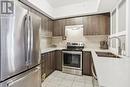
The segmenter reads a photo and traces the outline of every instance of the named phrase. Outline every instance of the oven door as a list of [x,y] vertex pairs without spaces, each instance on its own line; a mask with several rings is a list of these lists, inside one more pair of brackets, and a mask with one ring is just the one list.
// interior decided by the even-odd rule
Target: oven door
[[80,69],[81,71],[82,67],[82,51],[63,51],[63,67],[73,68],[76,69]]

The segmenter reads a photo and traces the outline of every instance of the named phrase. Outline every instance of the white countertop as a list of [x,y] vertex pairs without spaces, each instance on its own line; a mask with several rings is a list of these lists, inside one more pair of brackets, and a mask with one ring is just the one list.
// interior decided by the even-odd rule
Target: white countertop
[[[126,57],[118,59],[112,58],[99,57],[97,56],[95,51],[110,52],[110,50],[106,50],[96,49],[95,49],[86,48],[82,50],[85,51],[91,51],[95,67],[98,80],[100,87],[130,87],[130,81],[129,83],[130,79],[130,58]],[[47,48],[49,49],[45,49],[40,52],[43,53],[44,53],[56,50],[61,50],[65,48]]]
[[95,52],[95,50],[91,50],[92,54],[95,67],[98,80],[100,86],[103,87],[101,86],[106,87],[130,87],[130,81],[129,83],[130,79],[130,58],[124,58],[118,59],[112,58],[98,57]]
[[[52,47],[48,48],[41,50],[41,53],[44,53],[52,51],[65,49],[65,47],[57,47],[55,48]],[[108,52],[110,50],[106,50],[96,49],[88,48],[84,48],[83,51],[93,51],[91,50],[99,51]]]
[[65,49],[66,48],[55,48],[51,47],[53,48],[47,48],[43,50],[41,50],[41,53],[44,53],[52,51]]

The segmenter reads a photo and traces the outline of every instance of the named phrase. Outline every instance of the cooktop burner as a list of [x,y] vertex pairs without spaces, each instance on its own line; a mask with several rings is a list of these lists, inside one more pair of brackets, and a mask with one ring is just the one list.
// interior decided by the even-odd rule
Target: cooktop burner
[[75,43],[67,42],[67,48],[62,50],[67,51],[82,51],[84,47],[84,43],[80,42]]

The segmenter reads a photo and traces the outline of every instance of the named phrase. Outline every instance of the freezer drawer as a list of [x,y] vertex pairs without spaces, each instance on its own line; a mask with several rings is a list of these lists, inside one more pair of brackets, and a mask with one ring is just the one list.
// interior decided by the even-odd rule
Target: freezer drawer
[[0,84],[0,87],[41,87],[41,70],[39,66],[31,70],[20,75],[10,79]]

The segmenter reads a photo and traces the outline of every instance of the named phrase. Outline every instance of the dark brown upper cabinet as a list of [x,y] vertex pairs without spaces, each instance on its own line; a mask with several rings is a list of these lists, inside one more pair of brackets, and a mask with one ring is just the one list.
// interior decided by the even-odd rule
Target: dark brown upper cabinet
[[65,20],[63,19],[61,20],[55,20],[54,23],[53,36],[64,36],[65,32]]
[[54,24],[53,20],[49,19],[48,24],[48,32],[52,34],[51,35],[52,37],[53,27],[54,29]]
[[49,19],[47,17],[43,16],[41,22],[41,26],[42,32],[47,32],[48,30]]
[[41,32],[44,36],[48,36],[48,37],[52,36],[53,26],[53,20],[52,20],[45,16],[42,16],[41,25]]
[[86,16],[80,17],[70,18],[55,20],[54,22],[53,29],[52,33],[53,31],[53,36],[65,36],[65,26],[79,25],[83,25],[84,27],[83,26],[84,31],[83,34],[86,35],[109,35],[110,33],[110,14],[106,13],[105,14],[101,14]]
[[99,15],[99,24],[100,26],[99,27],[101,36],[102,34],[105,35],[110,35],[110,16],[108,15]]
[[84,32],[84,35],[109,35],[110,33],[110,17],[107,13],[107,15],[105,14],[101,14],[103,15],[97,15],[87,16],[83,17]]
[[66,26],[75,25],[82,25],[83,24],[82,17],[77,17],[73,18],[70,18],[66,19],[66,25],[65,23]]

